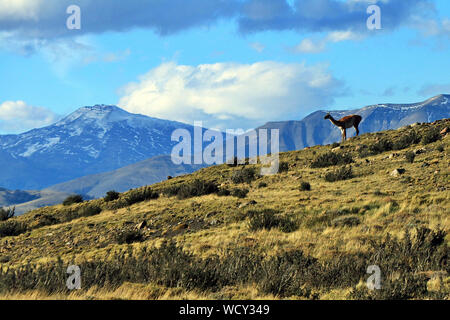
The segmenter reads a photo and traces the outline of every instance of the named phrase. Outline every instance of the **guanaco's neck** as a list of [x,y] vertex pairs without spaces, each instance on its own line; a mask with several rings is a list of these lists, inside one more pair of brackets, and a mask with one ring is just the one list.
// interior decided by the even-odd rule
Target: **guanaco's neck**
[[342,127],[342,125],[339,121],[335,120],[331,115],[329,119],[334,125],[335,125],[339,127]]

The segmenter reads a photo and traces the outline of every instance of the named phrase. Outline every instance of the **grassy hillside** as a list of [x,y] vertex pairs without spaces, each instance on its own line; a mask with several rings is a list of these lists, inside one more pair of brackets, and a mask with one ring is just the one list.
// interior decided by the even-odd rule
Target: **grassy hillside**
[[[449,257],[450,207],[449,174],[450,135],[443,136],[439,133],[450,126],[450,119],[429,124],[417,125],[353,138],[340,145],[319,146],[280,155],[281,173],[271,176],[259,177],[259,165],[234,166],[224,165],[203,169],[191,174],[121,194],[117,200],[101,199],[72,205],[41,208],[0,223],[0,298],[116,299],[260,299],[450,299]],[[82,273],[82,289],[71,293],[66,289],[67,267],[73,264],[79,265]],[[369,291],[366,286],[367,268],[376,264],[381,268],[382,290]]]

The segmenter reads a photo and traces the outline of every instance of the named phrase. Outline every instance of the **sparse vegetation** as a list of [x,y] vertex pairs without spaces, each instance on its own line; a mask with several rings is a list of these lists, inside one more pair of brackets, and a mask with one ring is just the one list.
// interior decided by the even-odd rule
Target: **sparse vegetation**
[[416,156],[414,152],[412,151],[407,152],[405,155],[405,159],[406,157],[407,162],[412,163],[414,162]]
[[311,164],[311,168],[322,168],[339,165],[343,165],[353,163],[353,159],[351,155],[347,153],[342,153],[328,152],[326,153],[318,156]]
[[231,179],[233,183],[238,184],[245,183],[249,184],[250,183],[258,178],[258,174],[256,172],[255,168],[251,167],[247,167],[245,168],[240,169],[233,171],[233,173]]
[[11,220],[7,220],[9,221],[0,222],[0,238],[4,237],[17,236],[23,233],[27,230],[27,226],[23,223],[17,221]]
[[338,181],[351,179],[355,176],[353,174],[352,167],[350,166],[343,166],[333,171],[327,172],[325,175],[325,180],[328,182],[334,182]]
[[83,207],[79,210],[78,215],[81,217],[87,217],[96,215],[101,213],[102,211],[101,207],[94,205],[89,205],[84,207]]
[[240,198],[245,198],[249,192],[249,190],[247,189],[234,188],[231,193],[232,196]]
[[[310,164],[329,151],[331,146],[318,146],[294,152],[280,153],[280,162],[289,163],[289,174],[269,175],[258,180],[259,164],[234,167],[224,165],[205,168],[189,175],[181,176],[147,187],[121,193],[113,200],[98,199],[66,206],[46,207],[0,222],[0,297],[75,299],[79,298],[100,299],[406,299],[446,299],[450,298],[449,277],[449,205],[446,149],[450,141],[447,137],[422,153],[420,146],[413,147],[426,131],[434,127],[440,132],[450,121],[434,124],[425,124],[403,129],[362,135],[357,139],[348,139],[336,153],[348,158],[366,149],[368,158],[345,164],[329,165],[312,168]],[[78,264],[83,271],[82,290],[69,292],[65,286],[67,265]],[[368,147],[383,140],[392,141],[393,150],[404,148],[399,158],[370,153]],[[382,290],[366,290],[367,266],[379,265],[382,272]],[[421,163],[404,162],[406,153],[413,150]],[[332,174],[338,183],[329,183],[324,179],[327,172]],[[235,197],[235,190],[245,193],[249,199],[242,200]],[[390,175],[398,167],[406,172],[397,178]],[[230,179],[238,171],[238,184]],[[307,192],[306,182],[315,192]],[[242,172],[251,169],[255,176]],[[403,139],[412,129],[415,133]]]
[[70,195],[72,196],[68,196],[63,202],[64,207],[65,206],[69,206],[75,204],[84,202],[83,197],[84,196],[78,195]]
[[290,171],[289,170],[289,163],[287,162],[280,162],[279,164],[279,168],[278,172],[281,173]]
[[125,200],[128,205],[129,206],[134,204],[137,203],[149,200],[156,199],[160,196],[159,195],[158,193],[153,191],[150,187],[143,187],[145,188],[136,189],[131,191],[126,195]]
[[291,232],[296,230],[297,226],[295,222],[292,218],[284,216],[280,216],[277,212],[271,209],[266,209],[262,210],[251,210],[246,213],[249,218],[249,230],[256,231],[261,229],[265,229],[269,230],[273,228],[278,228],[284,232]]
[[136,242],[141,242],[143,239],[143,235],[141,231],[140,230],[132,229],[126,229],[120,231],[116,233],[115,238],[118,244],[130,244]]
[[15,213],[15,206],[14,208],[4,209],[5,208],[0,208],[0,222],[3,221],[9,220],[10,218],[14,217]]
[[421,142],[425,145],[433,143],[441,139],[440,131],[435,128],[429,128],[422,136],[422,138]]
[[105,198],[104,196],[104,201],[106,202],[110,202],[116,200],[120,198],[120,193],[113,190],[107,192]]
[[414,144],[418,144],[421,140],[421,136],[414,130],[412,130],[407,133],[403,135],[399,138],[395,140],[393,145],[393,149],[398,150],[406,149],[407,148]]
[[300,191],[309,191],[311,190],[311,186],[309,182],[303,181],[302,181],[300,185]]
[[266,182],[260,182],[258,185],[258,187],[259,189],[264,188],[266,188],[268,186]]

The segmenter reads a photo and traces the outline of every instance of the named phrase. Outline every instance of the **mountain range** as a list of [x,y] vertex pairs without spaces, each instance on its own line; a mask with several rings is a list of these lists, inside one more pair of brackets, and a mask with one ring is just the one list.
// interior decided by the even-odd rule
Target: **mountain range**
[[3,168],[0,177],[0,186],[12,189],[42,189],[60,183],[84,176],[113,170],[148,159],[157,155],[170,154],[172,147],[177,143],[170,140],[172,132],[177,129],[185,129],[193,134],[193,126],[178,122],[158,119],[130,113],[115,106],[97,105],[90,107],[83,107],[61,120],[52,125],[16,135],[6,135],[0,136],[0,164]]
[[[41,193],[26,191],[34,198],[32,207],[50,204],[71,193],[80,193],[91,198],[102,197],[106,191],[114,189],[121,192],[144,185],[149,185],[163,180],[170,176],[176,176],[192,172],[203,166],[197,165],[174,165],[169,155],[177,142],[171,141],[172,132],[177,129],[186,129],[193,135],[194,126],[178,122],[158,119],[130,113],[115,106],[97,105],[90,107],[83,107],[53,125],[17,135],[0,135],[0,186],[7,189],[42,190]],[[330,111],[331,115],[337,119],[350,114],[360,114],[363,118],[360,127],[361,133],[372,132],[397,128],[417,122],[432,122],[436,120],[450,117],[450,95],[443,94],[419,103],[409,104],[380,104],[352,110]],[[292,151],[315,145],[322,145],[340,141],[341,131],[324,118],[328,111],[317,111],[298,121],[270,122],[256,129],[280,129],[280,151]],[[20,212],[31,207],[26,202],[18,207]],[[15,204],[4,201],[0,200],[0,206]],[[354,129],[349,129],[348,138],[354,134]]]

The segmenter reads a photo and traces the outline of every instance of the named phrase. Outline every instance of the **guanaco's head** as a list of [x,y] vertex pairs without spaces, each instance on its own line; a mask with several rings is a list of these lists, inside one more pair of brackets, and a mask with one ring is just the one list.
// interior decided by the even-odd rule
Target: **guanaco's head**
[[330,119],[331,119],[331,116],[329,112],[324,118],[325,120]]

